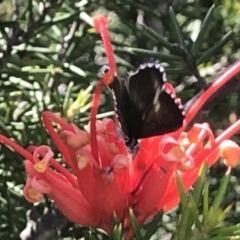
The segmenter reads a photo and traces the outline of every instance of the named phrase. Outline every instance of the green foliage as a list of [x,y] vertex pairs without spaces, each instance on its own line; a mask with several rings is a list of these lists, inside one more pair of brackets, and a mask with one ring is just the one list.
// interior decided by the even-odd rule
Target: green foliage
[[[107,63],[104,50],[98,34],[93,31],[90,16],[100,12],[108,16],[110,33],[120,77],[124,76],[127,71],[141,63],[153,58],[164,63],[171,83],[182,91],[179,93],[184,103],[201,89],[201,80],[197,72],[209,82],[220,70],[240,57],[240,6],[238,0],[214,1],[200,0],[192,1],[186,0],[182,1],[128,0],[83,0],[79,1],[67,0],[12,0],[2,0],[0,4],[0,133],[14,139],[24,147],[29,145],[52,144],[41,122],[41,111],[49,110],[70,121],[74,121],[79,126],[85,125],[89,119],[89,111],[91,94],[100,75],[102,65]],[[25,213],[32,206],[23,199],[21,191],[25,180],[23,159],[6,147],[1,146],[0,163],[0,239],[15,239],[26,225]],[[193,193],[182,202],[182,207],[189,208],[183,214],[175,236],[179,238],[180,230],[192,237],[209,223],[215,220],[209,216],[217,216],[220,223],[230,209],[220,210],[219,205],[222,201],[231,202],[233,198],[223,199],[223,192],[218,192],[221,176],[225,169],[220,164],[212,169],[209,185],[202,174]],[[240,114],[239,93],[235,91],[228,95],[226,99],[211,112],[206,121],[214,124],[216,130],[222,129],[229,124],[228,118],[231,113]],[[227,237],[239,232],[237,226],[216,227],[215,223],[206,231],[212,239],[224,239],[217,236]],[[171,213],[169,222],[159,224],[160,217],[146,230],[144,239],[149,239],[152,233],[159,227],[173,233],[172,228],[177,220],[177,214]],[[234,196],[234,200],[239,204],[239,200],[236,196],[239,172],[237,168],[229,179],[228,190],[224,189],[225,195]],[[103,97],[98,118],[112,115],[112,102],[106,91]],[[80,235],[90,239],[99,239],[99,233],[75,227]],[[233,207],[226,220],[230,224],[235,221],[239,211]],[[200,221],[196,214],[201,209],[205,223]],[[117,239],[121,239],[121,226],[117,225],[114,231],[119,233]],[[214,195],[221,197],[213,200],[212,209],[207,206]],[[189,229],[194,223],[196,228],[193,234]],[[204,191],[202,210],[199,202]],[[45,205],[41,204],[38,207],[40,212]],[[106,235],[100,234],[100,239],[106,239]],[[192,215],[191,222],[184,220]],[[69,238],[68,231],[64,236]],[[199,82],[193,81],[197,78]]]

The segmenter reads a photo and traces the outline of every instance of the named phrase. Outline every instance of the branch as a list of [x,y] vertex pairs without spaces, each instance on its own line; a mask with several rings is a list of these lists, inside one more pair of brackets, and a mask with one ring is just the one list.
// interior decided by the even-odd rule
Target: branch
[[172,46],[182,57],[187,66],[191,73],[195,76],[198,81],[198,86],[202,89],[206,89],[208,85],[206,81],[200,74],[197,68],[195,59],[194,59],[188,51],[182,46],[178,44],[172,44]]

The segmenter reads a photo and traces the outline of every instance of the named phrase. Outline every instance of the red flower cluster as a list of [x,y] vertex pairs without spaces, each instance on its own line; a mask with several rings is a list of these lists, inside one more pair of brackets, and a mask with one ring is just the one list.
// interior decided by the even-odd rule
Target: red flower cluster
[[[232,167],[237,166],[240,150],[239,146],[228,139],[240,129],[240,119],[215,139],[208,123],[196,124],[187,132],[183,131],[209,97],[213,93],[240,71],[240,60],[221,75],[218,79],[193,105],[186,113],[186,120],[182,128],[173,133],[141,140],[138,152],[133,161],[126,148],[123,139],[117,134],[114,121],[106,118],[101,121],[96,121],[96,116],[100,93],[103,86],[111,81],[116,69],[111,48],[106,31],[106,20],[102,16],[95,19],[95,26],[103,35],[110,64],[110,71],[100,80],[93,98],[89,131],[82,130],[73,124],[69,124],[50,112],[44,112],[42,116],[43,122],[49,134],[62,155],[67,167],[54,160],[52,149],[48,146],[32,146],[27,149],[22,148],[12,141],[4,136],[0,135],[0,141],[11,147],[25,158],[25,167],[27,175],[27,182],[23,192],[26,199],[31,202],[37,202],[42,200],[44,194],[48,195],[71,221],[85,226],[100,227],[110,234],[113,228],[113,216],[117,218],[126,225],[129,219],[129,208],[133,211],[140,226],[160,210],[169,211],[179,203],[179,194],[176,182],[176,172],[178,174],[186,191],[192,186],[197,179],[200,167],[205,162],[210,166],[216,162],[222,156],[227,166]],[[52,123],[57,124],[61,129],[60,134],[55,130]],[[168,88],[175,92],[169,83]]]

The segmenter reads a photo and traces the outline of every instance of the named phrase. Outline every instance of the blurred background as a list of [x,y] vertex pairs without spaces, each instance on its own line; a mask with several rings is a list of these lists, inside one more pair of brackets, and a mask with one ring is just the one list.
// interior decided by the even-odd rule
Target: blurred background
[[[184,103],[192,99],[198,92],[203,91],[202,77],[208,84],[225,68],[240,58],[240,0],[110,0],[84,0],[80,1],[66,0],[0,0],[0,133],[14,140],[23,146],[49,144],[60,158],[41,122],[41,112],[48,109],[69,121],[74,121],[79,127],[88,124],[91,95],[100,76],[102,67],[107,61],[100,35],[93,30],[91,15],[102,14],[108,17],[110,34],[114,50],[119,76],[124,78],[130,70],[136,68],[143,62],[157,60],[163,63],[169,80],[173,85]],[[22,197],[22,188],[25,183],[23,159],[17,154],[1,144],[0,155],[0,239],[79,239],[87,236],[89,230],[68,222],[47,198],[44,203],[33,206]],[[223,87],[205,107],[204,114],[200,115],[199,121],[206,121],[210,123],[216,135],[236,120],[240,114],[240,75],[230,81],[229,85]],[[234,204],[231,212],[226,220],[229,225],[238,223],[240,218],[240,170],[238,166],[233,172],[224,204]],[[220,180],[226,171],[225,166],[220,162],[209,171],[210,196],[214,196]],[[177,210],[164,216],[158,236],[162,236],[174,229],[178,214]],[[104,91],[98,116],[100,118],[113,115],[113,105],[109,93]],[[78,98],[77,109],[72,105]],[[239,135],[234,140],[240,143]]]

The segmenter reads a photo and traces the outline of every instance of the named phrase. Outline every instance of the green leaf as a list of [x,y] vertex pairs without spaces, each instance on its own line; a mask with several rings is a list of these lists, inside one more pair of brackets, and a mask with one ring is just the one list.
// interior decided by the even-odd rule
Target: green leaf
[[143,237],[142,237],[140,229],[136,219],[131,209],[129,212],[131,225],[134,231],[136,239],[139,240],[143,240]]
[[138,55],[146,57],[146,56],[150,57],[154,57],[159,59],[163,61],[182,61],[182,58],[178,56],[168,54],[164,54],[162,53],[149,50],[137,48],[128,47],[124,47],[120,48],[117,47],[115,51],[116,53],[119,52],[125,52],[130,53],[134,55]]
[[92,240],[100,240],[100,239],[97,234],[92,231],[89,231],[89,239]]
[[[101,119],[107,117],[113,116],[115,112],[114,111],[110,111],[108,112],[97,114],[96,118],[99,119]],[[90,117],[84,117],[79,119],[81,123],[82,122],[88,122],[90,119]]]
[[143,237],[143,240],[149,240],[151,238],[158,228],[162,220],[163,212],[164,211],[160,211],[150,222],[144,225],[144,228],[146,231]]
[[179,240],[183,239],[186,240],[190,239],[191,231],[192,222],[191,215],[191,210],[188,206],[184,208],[182,208],[181,214],[182,212],[181,220],[179,225],[177,229],[177,239]]
[[[191,210],[191,211],[195,225],[197,229],[201,230],[201,223],[199,219],[199,215],[196,202],[194,197],[191,194],[189,197],[189,207]],[[190,222],[190,219],[189,220]]]
[[176,178],[177,182],[178,190],[180,194],[180,198],[181,200],[180,205],[182,209],[185,209],[187,206],[187,196],[184,190],[184,188],[182,184],[180,176],[177,174],[176,173]]
[[67,68],[74,73],[82,77],[86,77],[87,75],[85,71],[78,67],[72,64],[66,63],[64,63],[64,67]]
[[45,26],[44,27],[48,26],[49,27],[53,25],[58,24],[62,22],[65,22],[67,20],[75,19],[78,14],[78,12],[73,12],[75,13],[68,13],[58,16],[54,17],[53,19],[44,21],[41,25],[41,27]]
[[203,53],[201,57],[196,61],[196,65],[198,65],[202,63],[206,63],[209,59],[209,58],[213,56],[213,54],[219,50],[234,36],[234,32],[233,31],[229,31],[228,33],[223,36],[219,42],[218,42],[212,47]]
[[122,225],[118,223],[119,224],[115,224],[114,228],[111,234],[110,239],[115,240],[122,240],[123,235],[122,226]]
[[173,25],[174,32],[176,36],[178,43],[185,48],[186,48],[183,37],[182,32],[182,30],[181,30],[179,25],[174,11],[172,7],[170,7],[169,11],[169,15],[172,23]]
[[215,5],[212,5],[212,6],[208,11],[205,17],[205,18],[202,23],[201,29],[197,37],[197,38],[193,44],[192,48],[191,49],[191,54],[194,56],[196,56],[198,50],[202,43],[210,28],[210,23],[212,20],[212,16],[214,12],[215,8]]
[[141,27],[139,31],[144,35],[150,37],[150,38],[155,40],[155,42],[159,43],[157,44],[161,44],[164,47],[170,51],[173,51],[173,48],[171,43],[169,42],[163,37],[151,28],[145,25],[141,24],[138,25]]
[[126,0],[128,1],[122,0],[122,2],[126,2],[126,4],[130,4],[130,5],[134,6],[135,9],[140,9],[147,13],[151,16],[160,17],[161,15],[157,9],[154,9],[147,6],[147,4],[142,4],[135,2],[137,1],[131,0]]
[[203,195],[203,218],[202,222],[205,223],[207,219],[209,212],[209,185],[207,181],[204,182]]
[[211,206],[213,210],[218,210],[224,198],[226,192],[230,177],[230,171],[227,171],[225,175],[221,181],[220,185],[216,194],[213,201],[212,206]]
[[207,165],[205,162],[201,167],[200,171],[199,172],[199,176],[197,181],[194,187],[193,196],[197,205],[198,205],[199,200],[202,193],[203,188],[204,186],[204,182],[206,177],[206,173],[208,168],[207,169]]
[[202,240],[229,240],[229,237],[224,237],[218,236],[216,237],[204,239]]
[[232,207],[232,205],[230,205],[224,209],[220,215],[218,219],[220,225],[221,221],[222,223],[223,221],[229,213],[231,211]]
[[209,231],[209,235],[214,235],[227,236],[232,235],[235,233],[233,232],[240,231],[240,224],[237,224],[237,225],[226,227],[222,227],[222,226]]
[[70,103],[69,101],[71,96],[73,85],[74,87],[74,83],[72,82],[70,82],[67,88],[65,93],[65,97],[63,103],[63,110],[64,116],[67,116],[67,112],[69,108],[69,103]]

